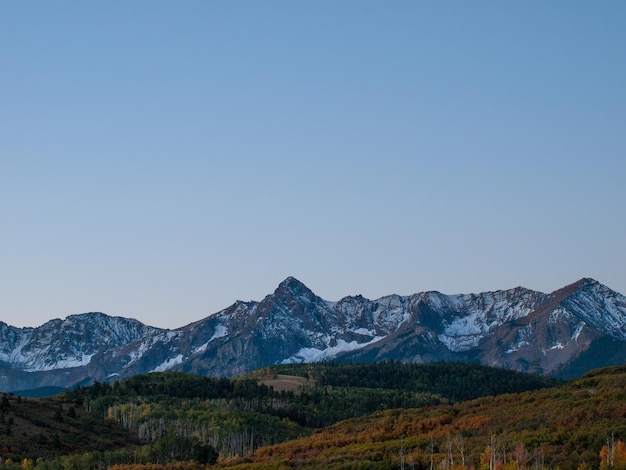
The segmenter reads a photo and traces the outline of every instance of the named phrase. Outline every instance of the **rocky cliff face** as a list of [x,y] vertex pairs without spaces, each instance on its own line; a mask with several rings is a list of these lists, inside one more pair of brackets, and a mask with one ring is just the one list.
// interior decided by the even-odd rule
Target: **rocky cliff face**
[[274,363],[307,362],[332,359],[360,361],[395,360],[414,362],[444,360],[470,361],[512,369],[564,376],[577,375],[591,368],[626,362],[626,298],[591,279],[583,279],[550,294],[541,293],[522,288],[468,295],[445,295],[438,292],[425,292],[407,296],[390,295],[376,300],[351,295],[334,303],[321,299],[295,278],[288,278],[272,293],[259,302],[239,302],[209,317],[176,330],[167,330],[146,326],[135,320],[94,313],[70,316],[63,320],[53,320],[38,328],[19,329],[0,323],[0,391],[22,390],[46,385],[67,386],[94,381],[106,381],[152,371],[178,370],[216,376],[232,376]]
[[[445,296],[438,293],[417,294],[413,297],[411,322],[377,343],[342,357],[351,360],[452,360],[469,361],[516,370],[569,377],[593,368],[626,362],[626,344],[622,335],[626,330],[624,323],[626,312],[625,297],[590,279],[583,279],[550,294],[536,292],[521,288],[475,295]],[[602,353],[604,343],[611,344],[610,351]]]

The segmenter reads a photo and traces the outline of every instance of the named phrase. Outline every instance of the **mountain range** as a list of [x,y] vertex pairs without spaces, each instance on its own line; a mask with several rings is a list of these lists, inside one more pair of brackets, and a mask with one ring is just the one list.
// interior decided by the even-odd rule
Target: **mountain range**
[[69,316],[64,320],[52,320],[37,328],[16,328],[0,322],[0,391],[25,390],[48,386],[64,387],[115,380],[153,371],[179,371],[222,377],[234,376],[273,364],[330,360],[365,362],[392,360],[405,362],[462,361],[562,377],[575,377],[593,368],[626,363],[626,297],[591,279],[585,278],[549,294],[530,290],[522,287],[478,294],[448,295],[433,291],[404,296],[390,295],[373,301],[360,296],[348,296],[336,302],[321,299],[296,278],[289,277],[261,301],[239,302],[204,319],[174,330],[151,327],[133,319],[90,313]]

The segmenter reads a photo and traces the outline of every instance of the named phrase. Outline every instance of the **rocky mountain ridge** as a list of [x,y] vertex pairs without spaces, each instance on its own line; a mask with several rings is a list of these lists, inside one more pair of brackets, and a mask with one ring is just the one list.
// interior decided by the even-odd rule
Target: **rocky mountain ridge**
[[374,361],[385,360],[420,362],[441,360],[474,362],[518,370],[569,377],[596,367],[626,362],[626,297],[588,277],[549,294],[522,288],[476,294],[446,295],[433,291],[404,296],[390,295],[373,301],[360,296],[348,296],[336,302],[324,301],[298,280],[291,277],[283,281],[274,292],[260,301],[239,302],[202,320],[175,330],[150,327],[135,320],[96,313],[73,315],[63,320],[53,320],[37,328],[15,328],[0,322],[0,391],[22,390],[51,385],[67,387],[82,383],[113,380],[151,371],[176,370],[216,376],[233,376],[271,364],[328,360]]

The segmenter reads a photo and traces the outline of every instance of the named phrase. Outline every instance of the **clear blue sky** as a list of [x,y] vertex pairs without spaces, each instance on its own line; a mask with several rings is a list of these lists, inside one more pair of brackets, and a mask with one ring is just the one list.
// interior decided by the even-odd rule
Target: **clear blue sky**
[[0,11],[0,320],[15,326],[37,326],[50,319],[90,311],[133,317],[153,326],[178,327],[212,314],[238,300],[260,300],[288,276],[295,276],[326,300],[359,294],[370,298],[435,289],[451,295],[523,286],[548,292],[589,276],[626,295],[626,2],[622,1],[219,1],[3,1]]

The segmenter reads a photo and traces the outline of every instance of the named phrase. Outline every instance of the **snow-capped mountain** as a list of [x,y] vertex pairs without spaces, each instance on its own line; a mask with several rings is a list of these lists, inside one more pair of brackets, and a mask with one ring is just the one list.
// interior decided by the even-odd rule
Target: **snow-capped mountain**
[[103,349],[121,346],[153,334],[160,330],[143,325],[138,320],[106,316],[102,312],[68,316],[64,321],[58,319],[52,320],[37,328],[17,329],[0,322],[0,361],[11,364],[14,368],[28,372],[45,371],[72,368],[87,365],[95,354]]
[[147,326],[135,320],[92,313],[70,316],[63,320],[53,320],[37,328],[16,328],[0,322],[0,390],[13,391],[50,385],[67,386],[95,381],[107,381],[153,371],[177,370],[217,376],[233,376],[275,363],[308,362],[333,359],[359,361],[396,360],[417,362],[439,360],[470,361],[513,369],[565,376],[577,375],[591,368],[626,362],[626,298],[591,279],[583,279],[550,294],[532,291],[521,287],[508,290],[465,295],[445,295],[438,292],[424,292],[408,296],[391,295],[375,300],[353,295],[334,302],[321,299],[299,281],[290,277],[281,283],[275,291],[259,302],[239,302],[202,320],[175,330],[167,330]]

